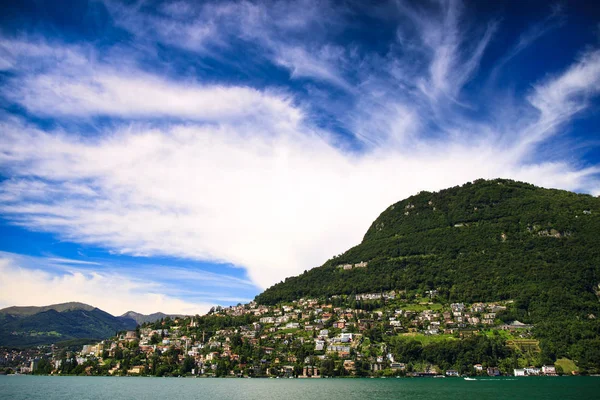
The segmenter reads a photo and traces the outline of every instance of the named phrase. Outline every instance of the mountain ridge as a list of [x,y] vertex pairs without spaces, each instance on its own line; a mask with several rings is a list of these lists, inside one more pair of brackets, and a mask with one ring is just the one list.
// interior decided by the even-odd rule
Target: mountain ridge
[[138,313],[134,311],[128,311],[118,317],[123,318],[129,318],[134,320],[140,325],[144,323],[150,322],[154,322],[167,317],[173,318],[176,317],[180,317],[183,315],[175,314],[166,314],[161,312],[157,312],[150,314],[144,314]]
[[77,310],[81,310],[92,311],[95,307],[84,303],[76,302],[69,302],[65,303],[60,303],[44,306],[12,306],[0,309],[0,314],[8,314],[16,316],[28,316],[47,311],[52,310],[59,312]]
[[117,331],[132,330],[138,325],[148,322],[154,322],[168,316],[167,314],[157,313],[146,315],[130,311],[120,316],[115,316],[96,307],[78,302],[70,302],[41,306],[11,306],[0,310],[0,346],[29,346],[53,343],[76,339],[90,339],[99,340],[106,339],[114,335]]
[[[397,270],[419,264],[432,264],[432,259],[453,262],[470,257],[474,261],[487,262],[490,254],[506,254],[508,250],[519,250],[523,255],[524,247],[552,247],[557,252],[568,252],[571,245],[600,244],[593,234],[596,229],[600,229],[600,198],[553,189],[543,189],[530,184],[501,179],[488,181],[481,180],[436,192],[421,192],[391,205],[371,224],[361,243],[328,260],[322,265],[295,277],[289,277],[267,289],[256,297],[256,301],[269,303],[296,299],[308,295],[332,295],[394,289],[418,288],[408,277],[398,277]],[[393,275],[391,281],[363,284],[360,279],[370,275],[373,270]],[[369,266],[360,270],[341,271],[336,266],[368,262]],[[452,286],[442,280],[428,283],[417,282],[423,286]],[[306,278],[319,273],[322,278],[307,285]],[[588,248],[594,260],[600,260],[600,252]],[[348,285],[332,285],[344,281]],[[516,271],[504,271],[506,275]],[[514,265],[515,260],[506,260]]]

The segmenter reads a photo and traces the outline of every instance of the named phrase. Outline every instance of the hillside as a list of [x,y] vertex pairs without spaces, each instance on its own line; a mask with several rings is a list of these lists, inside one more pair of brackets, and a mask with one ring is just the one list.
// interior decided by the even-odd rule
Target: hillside
[[[600,317],[600,307],[597,295],[600,287],[600,199],[587,195],[541,188],[524,183],[501,179],[489,181],[481,180],[435,193],[423,192],[391,205],[371,225],[360,244],[297,277],[292,277],[271,287],[255,298],[258,303],[270,304],[302,298],[398,290],[408,297],[434,290],[439,292],[438,298],[445,302],[465,302],[514,300],[513,307],[502,317],[507,320],[514,319],[536,324],[538,338],[551,337],[545,344],[552,347],[549,352],[559,352],[571,345],[585,345],[587,340],[599,341],[600,325],[594,317]],[[345,270],[338,266],[355,263],[367,261],[368,267]]]
[[134,329],[137,324],[135,320],[128,318],[115,317],[97,308],[79,303],[66,303],[42,307],[11,307],[0,310],[0,346],[27,346],[54,343],[74,339],[103,339],[113,336],[116,331]]
[[142,314],[133,311],[129,311],[120,316],[120,318],[126,318],[135,320],[139,325],[146,323],[152,323],[167,317],[175,318],[173,317],[178,317],[181,315],[170,315],[159,312],[146,315]]
[[0,309],[0,314],[9,314],[15,316],[28,316],[51,310],[59,312],[75,310],[79,310],[92,311],[95,307],[83,303],[73,302],[64,303],[56,304],[45,306],[13,306],[2,309]]

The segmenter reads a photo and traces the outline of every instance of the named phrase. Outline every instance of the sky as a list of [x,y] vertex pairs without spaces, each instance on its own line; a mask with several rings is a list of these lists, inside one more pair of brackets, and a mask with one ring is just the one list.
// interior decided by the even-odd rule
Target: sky
[[301,1],[66,1],[19,0],[0,4],[0,307],[81,301],[118,315],[127,311],[202,314],[212,306],[245,303],[271,285],[319,265],[359,243],[373,220],[389,205],[423,190],[436,191],[480,178],[510,178],[542,186],[600,195],[600,10],[587,1],[552,3],[544,1]]

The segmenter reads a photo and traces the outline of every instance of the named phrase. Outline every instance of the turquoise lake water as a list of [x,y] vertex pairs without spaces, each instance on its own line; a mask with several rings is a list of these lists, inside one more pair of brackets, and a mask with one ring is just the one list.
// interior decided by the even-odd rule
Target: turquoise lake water
[[363,399],[489,399],[600,399],[600,377],[483,378],[473,381],[467,381],[461,378],[434,379],[430,378],[396,379],[222,379],[119,377],[56,377],[34,376],[0,376],[0,399],[20,400],[47,399],[187,399],[207,399],[211,400],[232,399],[254,399],[261,400],[284,399],[323,399],[340,400]]

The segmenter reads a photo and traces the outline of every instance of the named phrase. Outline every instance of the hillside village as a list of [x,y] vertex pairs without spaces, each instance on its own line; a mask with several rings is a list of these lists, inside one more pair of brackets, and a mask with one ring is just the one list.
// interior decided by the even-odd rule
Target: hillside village
[[[540,359],[538,343],[532,336],[531,327],[518,321],[505,323],[497,317],[509,307],[511,302],[475,303],[471,304],[455,303],[445,305],[435,302],[436,291],[432,290],[408,303],[403,294],[395,291],[357,294],[353,296],[334,296],[326,300],[304,299],[275,306],[258,305],[254,302],[225,308],[217,307],[204,316],[169,318],[141,325],[134,331],[126,331],[111,339],[84,345],[76,351],[55,352],[50,348],[40,348],[40,354],[27,354],[14,369],[22,373],[105,375],[120,375],[318,378],[323,377],[368,376],[390,377],[395,376],[550,375],[577,372],[563,369],[560,365],[546,364]],[[0,360],[0,367],[10,364],[11,353],[7,351]],[[460,349],[460,343],[465,343],[466,352]],[[12,360],[18,360],[12,350]]]

